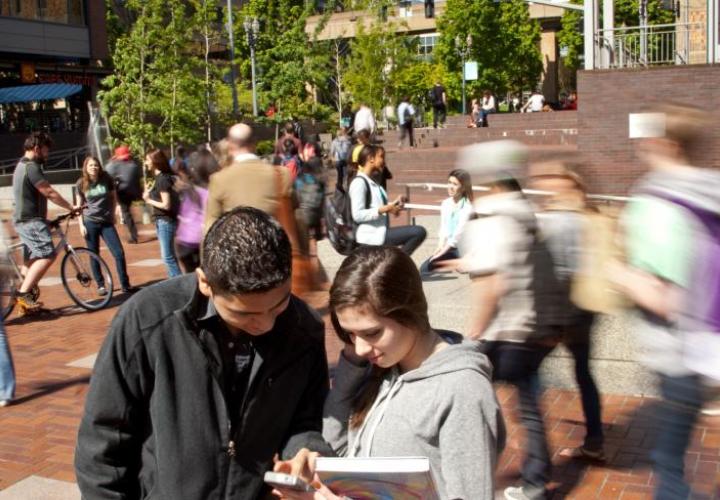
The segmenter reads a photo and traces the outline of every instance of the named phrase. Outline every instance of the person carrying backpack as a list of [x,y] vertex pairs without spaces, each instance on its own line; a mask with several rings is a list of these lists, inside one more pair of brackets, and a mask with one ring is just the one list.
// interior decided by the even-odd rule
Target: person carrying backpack
[[348,189],[350,200],[352,220],[357,227],[355,233],[355,240],[358,245],[381,246],[399,246],[410,256],[422,243],[426,237],[426,230],[420,226],[409,226],[389,227],[388,214],[397,215],[403,210],[404,202],[403,197],[399,196],[392,202],[388,202],[387,192],[374,180],[375,175],[381,171],[382,167],[376,160],[378,150],[373,146],[365,146],[360,152],[358,158],[358,173],[352,181]]
[[347,173],[348,159],[352,146],[351,140],[347,133],[347,127],[342,127],[338,130],[336,138],[331,142],[330,155],[337,173],[336,188],[342,191],[345,190],[346,177]]
[[317,241],[322,240],[322,225],[323,205],[325,194],[325,183],[322,177],[322,160],[318,157],[314,157],[303,164],[294,182],[294,189],[297,200],[297,207],[294,211],[298,227],[300,250],[303,255],[309,255],[309,241],[311,237]]
[[694,496],[684,477],[685,455],[700,411],[707,398],[708,388],[720,384],[720,213],[720,172],[692,166],[689,159],[704,130],[710,127],[713,117],[699,109],[665,104],[647,115],[646,137],[637,141],[638,156],[648,164],[650,172],[639,181],[621,219],[624,231],[627,264],[619,264],[612,274],[617,285],[634,303],[638,313],[634,332],[643,346],[643,363],[658,374],[662,400],[655,412],[660,427],[652,454],[656,484],[655,500],[686,499]]
[[415,143],[414,142],[413,123],[415,115],[415,109],[410,102],[410,98],[406,96],[401,101],[398,107],[398,120],[400,131],[400,138],[398,147],[401,148],[406,134],[408,137],[410,147],[414,147]]

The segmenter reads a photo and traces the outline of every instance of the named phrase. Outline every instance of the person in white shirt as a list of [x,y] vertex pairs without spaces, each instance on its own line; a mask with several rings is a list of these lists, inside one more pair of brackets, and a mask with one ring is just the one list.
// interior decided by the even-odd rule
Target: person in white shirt
[[496,99],[489,90],[484,90],[483,95],[480,112],[481,118],[480,116],[481,125],[477,126],[487,127],[488,125],[487,117],[488,115],[496,112]]
[[387,192],[373,180],[374,176],[380,173],[382,165],[376,161],[377,150],[374,146],[368,145],[361,150],[358,157],[358,170],[357,174],[350,184],[348,191],[350,196],[352,217],[357,226],[356,235],[357,244],[372,246],[400,246],[403,251],[410,255],[420,246],[425,239],[427,234],[425,229],[421,226],[409,226],[389,227],[388,214],[398,215],[404,208],[403,196],[399,196],[392,202],[388,202]]
[[368,130],[371,136],[375,134],[376,130],[376,123],[372,111],[365,103],[361,103],[360,107],[356,113],[353,125],[355,135],[362,130]]
[[402,147],[403,142],[406,135],[408,136],[410,147],[414,147],[414,142],[413,123],[415,115],[415,109],[410,102],[410,98],[406,96],[401,101],[398,107],[398,122],[400,130],[400,138],[398,147]]
[[420,270],[422,274],[432,273],[438,262],[460,258],[457,246],[458,240],[466,223],[469,219],[473,212],[473,197],[471,177],[467,171],[460,169],[456,169],[450,172],[448,179],[448,191],[449,197],[441,203],[441,223],[437,250],[421,266]]
[[543,96],[539,91],[535,90],[530,97],[527,102],[523,107],[521,111],[524,112],[541,112],[544,106],[545,100]]

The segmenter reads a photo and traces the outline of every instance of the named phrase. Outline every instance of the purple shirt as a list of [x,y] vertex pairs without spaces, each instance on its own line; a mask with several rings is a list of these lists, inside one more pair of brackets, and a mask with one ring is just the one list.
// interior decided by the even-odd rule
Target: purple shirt
[[197,193],[199,200],[199,204],[187,193],[183,196],[178,215],[178,225],[175,238],[179,242],[187,246],[199,246],[202,240],[203,230],[203,226],[208,197],[208,191],[207,189],[196,186],[192,188]]

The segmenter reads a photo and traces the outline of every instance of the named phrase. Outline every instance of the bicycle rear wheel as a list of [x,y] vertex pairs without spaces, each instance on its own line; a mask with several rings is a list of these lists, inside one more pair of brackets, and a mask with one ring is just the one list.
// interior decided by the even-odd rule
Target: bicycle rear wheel
[[[108,266],[98,254],[86,248],[75,248],[71,251],[66,252],[61,265],[61,277],[64,288],[73,301],[79,306],[88,310],[96,310],[104,308],[112,300],[113,288],[113,282],[112,275]],[[101,287],[105,289],[105,294],[101,296]]]

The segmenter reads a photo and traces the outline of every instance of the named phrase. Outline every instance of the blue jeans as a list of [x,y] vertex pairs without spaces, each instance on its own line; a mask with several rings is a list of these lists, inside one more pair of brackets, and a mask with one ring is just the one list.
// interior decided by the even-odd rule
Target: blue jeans
[[0,319],[0,400],[12,400],[14,396],[16,383],[14,368],[10,347],[8,342],[4,325]]
[[[127,274],[124,250],[118,234],[114,225],[109,223],[98,223],[84,218],[83,222],[86,229],[86,234],[85,239],[87,247],[91,250],[99,254],[99,246],[100,238],[102,237],[115,261],[118,276],[120,280],[121,289],[126,289],[130,288],[129,278]],[[93,274],[98,286],[105,286],[104,280],[98,264],[92,260],[91,265]]]
[[157,235],[160,245],[161,257],[167,269],[169,278],[173,278],[182,274],[176,257],[174,240],[177,226],[177,221],[162,217],[156,218],[156,227]]
[[684,477],[684,469],[685,453],[690,441],[693,429],[703,403],[703,387],[699,377],[693,375],[674,377],[660,374],[660,388],[663,399],[656,415],[660,429],[654,448],[651,455],[654,462],[654,469],[657,479],[654,499],[659,500],[684,500],[690,497],[691,490]]

